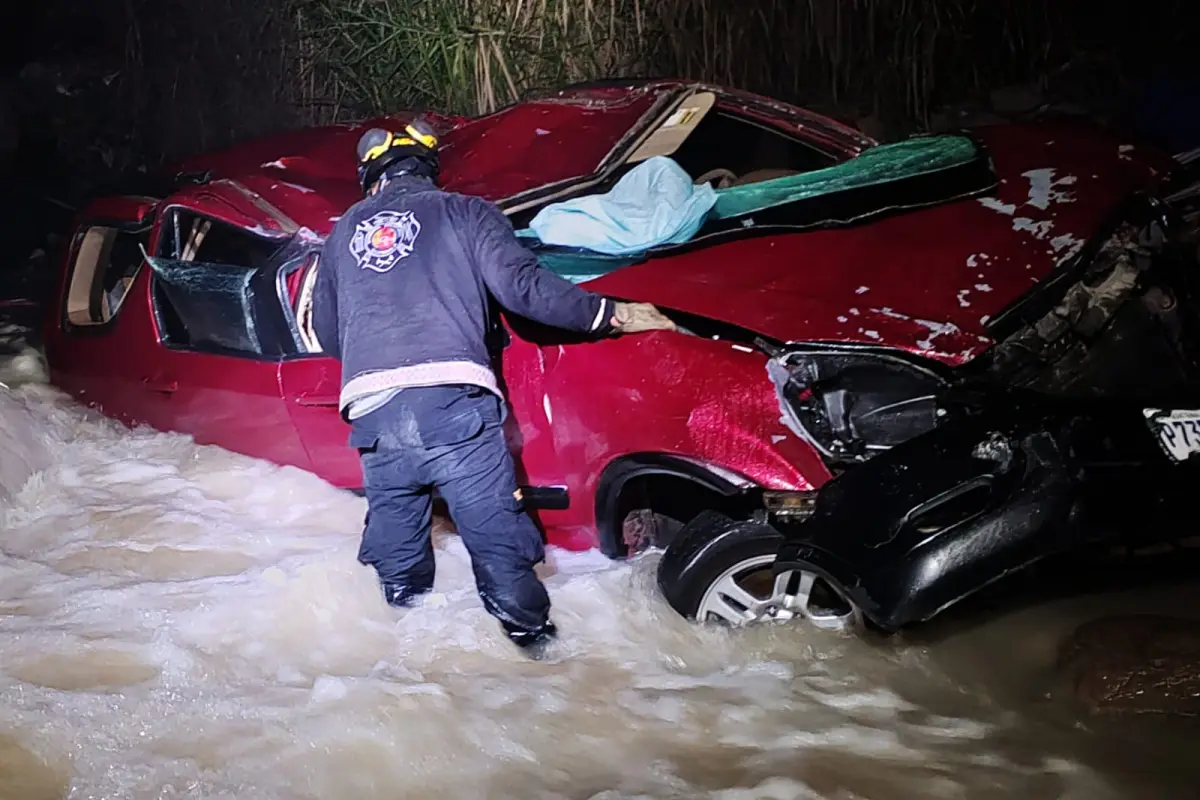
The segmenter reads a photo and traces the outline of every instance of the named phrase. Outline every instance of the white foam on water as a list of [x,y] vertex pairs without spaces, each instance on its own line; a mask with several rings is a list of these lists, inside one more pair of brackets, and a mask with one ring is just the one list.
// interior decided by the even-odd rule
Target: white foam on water
[[[975,791],[1021,790],[1035,780],[1055,788],[1056,796],[1104,797],[1106,783],[1020,719],[979,695],[929,677],[922,652],[793,627],[726,633],[689,624],[668,610],[654,589],[655,554],[619,565],[596,554],[551,551],[548,584],[562,638],[560,657],[549,663],[529,662],[514,650],[475,597],[468,557],[455,535],[438,537],[436,594],[424,606],[401,614],[384,605],[372,574],[355,559],[366,502],[293,468],[280,468],[169,434],[127,429],[69,401],[36,379],[0,393],[0,797],[211,798],[679,798],[968,797]],[[930,708],[900,688],[927,679],[956,712]]]

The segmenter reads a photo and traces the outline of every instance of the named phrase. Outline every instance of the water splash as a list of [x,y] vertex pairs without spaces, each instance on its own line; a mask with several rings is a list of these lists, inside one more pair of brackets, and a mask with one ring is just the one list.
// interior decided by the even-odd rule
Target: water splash
[[[618,565],[594,553],[551,552],[547,581],[567,657],[552,664],[527,661],[510,646],[475,597],[467,555],[455,535],[438,534],[436,595],[422,607],[402,614],[385,606],[369,571],[354,560],[365,502],[292,468],[280,468],[170,434],[125,428],[84,409],[35,379],[0,393],[0,797],[225,798],[722,798],[963,797],[1041,787],[1056,797],[1104,798],[1108,786],[1040,726],[937,673],[924,651],[787,627],[728,633],[693,626],[666,609],[653,587],[656,554]],[[9,361],[7,375],[37,376]]]

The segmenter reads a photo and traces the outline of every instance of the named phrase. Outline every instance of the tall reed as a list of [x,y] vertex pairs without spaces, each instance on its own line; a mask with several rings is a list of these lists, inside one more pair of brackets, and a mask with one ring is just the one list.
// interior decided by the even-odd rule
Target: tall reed
[[447,0],[424,2],[397,0],[300,0],[299,11],[315,57],[343,92],[374,111],[401,107],[430,108],[459,113],[485,113],[512,102],[533,86],[551,86],[608,75],[637,73],[647,68],[647,0]]
[[849,115],[877,114],[893,130],[922,127],[939,104],[966,100],[1004,84],[1044,78],[1060,65],[1087,63],[1096,91],[1117,95],[1128,73],[1176,46],[1187,29],[1175,23],[1195,0],[1151,0],[1141,14],[1088,0],[552,0],[92,0],[84,16],[74,0],[42,0],[55,24],[77,24],[108,49],[97,56],[104,63],[93,92],[60,96],[38,118],[39,127],[53,126],[63,159],[80,162],[80,170],[129,168],[283,129],[346,120],[403,107],[472,114],[487,113],[533,91],[607,76],[670,76],[718,82]]
[[932,105],[943,97],[970,92],[997,81],[1026,79],[1056,54],[1055,21],[1041,0],[708,0],[296,0],[314,57],[344,96],[373,110],[402,107],[432,107],[462,113],[485,113],[514,100],[531,89],[596,78],[650,74],[710,80],[804,102],[854,106],[859,111],[910,122],[926,120]]

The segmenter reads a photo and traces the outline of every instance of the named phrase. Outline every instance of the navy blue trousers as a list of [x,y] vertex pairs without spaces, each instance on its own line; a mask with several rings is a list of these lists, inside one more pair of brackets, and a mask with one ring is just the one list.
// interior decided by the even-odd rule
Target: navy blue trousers
[[435,562],[431,538],[432,492],[435,488],[446,504],[471,559],[477,590],[487,611],[504,622],[527,629],[537,629],[547,621],[550,604],[546,590],[532,569],[545,555],[543,539],[518,497],[514,467],[503,433],[503,400],[482,388],[460,385],[406,389],[382,407],[353,421],[350,444],[359,450],[369,508],[359,554],[359,562],[373,566],[382,582],[403,586],[415,594],[430,591],[434,582]]

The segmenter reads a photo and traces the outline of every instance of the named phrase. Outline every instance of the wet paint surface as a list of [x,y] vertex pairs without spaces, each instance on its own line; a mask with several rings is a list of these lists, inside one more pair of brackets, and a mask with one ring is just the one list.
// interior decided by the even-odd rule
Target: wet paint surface
[[[551,101],[518,105],[476,120],[434,116],[436,125],[441,131],[441,180],[445,188],[497,200],[544,185],[591,174],[609,152],[668,89],[664,87],[570,103]],[[281,209],[300,224],[323,236],[329,234],[334,220],[362,196],[355,173],[355,145],[361,133],[371,127],[400,127],[410,118],[406,114],[369,120],[357,126],[338,126],[297,131],[185,160],[176,167],[183,171],[212,171],[217,178],[234,178]],[[206,210],[219,215],[228,210],[212,204]]]
[[596,290],[652,302],[739,325],[785,340],[848,341],[895,346],[954,365],[978,355],[991,343],[982,320],[997,314],[1074,255],[1104,224],[1124,195],[1155,180],[1153,171],[1140,162],[1120,159],[1114,140],[1020,126],[979,130],[1002,181],[995,196],[964,200],[844,229],[746,239],[622,269],[584,285]]
[[[951,203],[842,229],[757,237],[718,245],[617,271],[584,285],[593,290],[722,320],[780,339],[863,343],[901,348],[950,364],[964,363],[992,344],[983,325],[1076,253],[1100,228],[1124,194],[1155,179],[1140,152],[1122,149],[1116,141],[1063,126],[1008,126],[979,131],[1002,181],[996,195]],[[509,435],[523,481],[535,485],[568,487],[572,508],[539,514],[551,541],[580,550],[595,545],[595,494],[603,468],[624,454],[646,452],[677,454],[777,489],[815,489],[830,476],[813,451],[786,428],[760,353],[669,332],[592,343],[559,345],[514,334],[500,367],[513,409]],[[245,454],[314,471],[338,487],[361,485],[357,455],[347,444],[348,427],[335,412],[339,365],[320,356],[273,364],[169,351],[156,342],[144,272],[132,290],[130,307],[104,336],[75,336],[47,329],[55,380],[85,402],[98,402],[114,417],[184,432]],[[556,180],[586,175],[653,104],[656,91],[601,89],[523,105],[480,120],[438,118],[447,147],[444,164],[449,187],[498,198]],[[194,159],[182,166],[235,179],[270,205],[264,206],[229,182],[187,188],[166,201],[273,236],[290,231],[316,243],[360,194],[354,179],[353,148],[362,127],[340,126],[288,134]],[[790,131],[809,124],[813,135],[850,153],[867,143],[829,122],[826,130],[801,111],[744,95],[743,111]],[[153,204],[113,198],[92,209],[115,218],[137,218]],[[170,399],[152,388],[166,377],[182,388]]]
[[[441,179],[445,188],[498,201],[530,189],[590,175],[627,133],[650,118],[646,116],[658,100],[683,86],[678,81],[651,81],[627,88],[577,88],[548,95],[477,119],[430,114],[441,139]],[[238,180],[318,235],[327,235],[338,215],[362,196],[355,175],[355,145],[360,134],[371,127],[400,128],[412,117],[406,112],[357,124],[298,130],[245,143],[221,151],[201,154],[174,164],[168,172],[212,172],[214,177]],[[721,93],[720,106],[810,141],[830,152],[851,155],[874,143],[860,132],[825,117],[745,92],[701,86]],[[205,210],[220,217],[225,209],[214,203]]]

